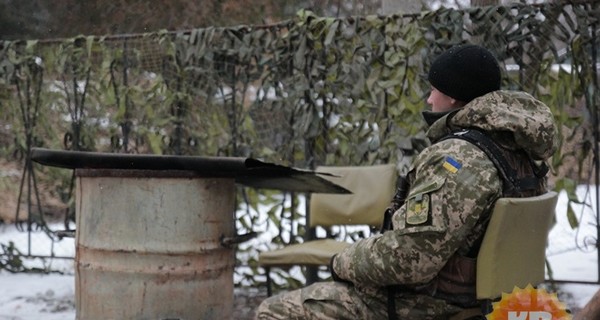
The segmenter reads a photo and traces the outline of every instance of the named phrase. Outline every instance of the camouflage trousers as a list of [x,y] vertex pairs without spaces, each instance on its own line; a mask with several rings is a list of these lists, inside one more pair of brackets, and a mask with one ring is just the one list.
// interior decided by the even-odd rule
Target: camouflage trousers
[[[362,319],[366,320],[375,319],[388,319],[387,308],[387,290],[382,289],[362,290],[357,288],[350,284],[338,282],[319,282],[303,288],[273,296],[263,301],[257,310],[255,320],[275,320],[314,319],[325,320]],[[397,319],[446,319],[462,309],[449,304],[442,300],[436,299],[430,296],[399,292],[395,299]]]

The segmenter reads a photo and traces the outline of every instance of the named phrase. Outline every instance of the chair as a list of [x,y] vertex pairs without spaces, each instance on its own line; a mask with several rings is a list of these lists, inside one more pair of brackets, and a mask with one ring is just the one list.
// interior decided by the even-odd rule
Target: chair
[[482,316],[492,311],[492,302],[502,297],[502,293],[511,293],[515,286],[523,289],[530,284],[534,287],[545,281],[545,256],[548,234],[554,222],[555,208],[558,196],[556,192],[552,191],[539,196],[523,198],[499,198],[495,204],[491,218],[478,254],[476,272],[476,291],[477,299],[484,302],[483,308],[467,309],[451,318],[450,320],[467,319],[477,315]]
[[[319,226],[327,228],[337,225],[367,225],[378,228],[382,226],[384,211],[389,206],[396,188],[397,172],[394,165],[353,166],[338,167],[334,166],[321,166],[316,168],[316,172],[327,173],[333,175],[323,175],[323,177],[349,190],[353,194],[330,194],[316,193],[311,195],[307,220],[308,226],[312,228]],[[268,296],[272,295],[270,272],[271,267],[287,267],[296,265],[305,266],[327,266],[332,256],[347,247],[351,243],[330,239],[315,239],[302,243],[290,245],[280,249],[260,253],[258,263],[265,268],[267,279]]]

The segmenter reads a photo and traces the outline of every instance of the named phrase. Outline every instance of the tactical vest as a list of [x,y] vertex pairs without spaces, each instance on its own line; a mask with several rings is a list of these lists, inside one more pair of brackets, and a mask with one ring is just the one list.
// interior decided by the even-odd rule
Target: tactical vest
[[[393,286],[389,288],[388,305],[388,313],[389,319],[396,319],[395,310],[395,291],[408,289],[417,293],[427,294],[447,301],[461,307],[470,307],[478,305],[475,289],[476,275],[476,258],[488,224],[491,217],[491,209],[481,216],[474,230],[479,230],[479,234],[474,234],[474,240],[467,244],[469,248],[467,255],[454,254],[434,279],[427,284],[414,288]],[[466,129],[454,132],[444,137],[437,142],[449,139],[460,139],[465,140],[475,145],[485,153],[497,169],[502,180],[502,197],[527,197],[540,195],[546,192],[546,176],[548,169],[544,163],[538,166],[524,150],[515,151],[504,148],[497,144],[486,134],[476,129]],[[389,210],[386,210],[386,217],[402,205],[406,196],[406,192],[409,188],[404,179],[405,184],[398,191]],[[403,190],[405,194],[397,194]]]
[[[473,144],[483,151],[493,163],[497,169],[502,180],[502,197],[527,197],[540,195],[546,192],[546,176],[548,169],[544,163],[538,166],[532,158],[523,150],[514,151],[503,148],[493,141],[487,134],[475,129],[468,129],[454,132],[439,140],[454,139],[460,139],[465,140]],[[470,245],[470,249],[466,256],[455,253],[430,284],[423,288],[435,297],[439,297],[452,303],[464,307],[469,307],[477,304],[475,288],[476,276],[476,258],[488,224],[491,217],[491,210],[488,210],[479,220],[474,230],[482,230],[477,236],[475,241]]]

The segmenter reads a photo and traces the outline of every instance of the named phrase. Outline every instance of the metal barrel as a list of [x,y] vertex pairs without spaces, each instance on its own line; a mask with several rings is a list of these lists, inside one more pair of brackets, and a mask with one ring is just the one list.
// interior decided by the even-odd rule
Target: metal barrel
[[233,306],[233,270],[235,261],[234,250],[221,245],[222,237],[234,237],[234,208],[235,186],[233,178],[200,178],[182,171],[115,170],[111,169],[78,169],[76,197],[76,274],[75,278],[76,306],[76,316],[78,320],[139,319],[187,319],[231,319]]

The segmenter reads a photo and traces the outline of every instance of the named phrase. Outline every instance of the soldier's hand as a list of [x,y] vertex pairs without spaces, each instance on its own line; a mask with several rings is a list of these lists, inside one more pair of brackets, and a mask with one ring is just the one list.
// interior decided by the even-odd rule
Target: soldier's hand
[[334,266],[334,261],[336,257],[337,254],[336,254],[332,256],[332,257],[329,264],[329,267],[333,281],[340,282],[351,283],[350,281],[343,279],[336,273],[333,266]]

